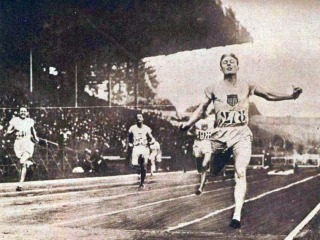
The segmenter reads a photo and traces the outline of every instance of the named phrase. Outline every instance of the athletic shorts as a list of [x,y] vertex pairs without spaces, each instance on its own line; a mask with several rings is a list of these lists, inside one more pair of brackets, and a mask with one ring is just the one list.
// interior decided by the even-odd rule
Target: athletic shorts
[[[30,140],[32,139],[22,138],[20,139],[16,139],[14,143],[14,151],[17,157],[20,159],[25,152],[29,153],[30,157],[33,155],[34,151],[34,143]],[[23,164],[23,162],[19,162],[22,164]]]
[[162,158],[161,153],[161,151],[157,150],[151,150],[151,152],[149,157],[151,164],[151,165],[155,165],[155,161],[160,162],[161,162]]
[[252,133],[248,126],[240,126],[238,127],[226,127],[217,129],[217,130],[212,136],[210,140],[213,142],[216,141],[222,142],[226,144],[228,148],[233,146],[237,143],[249,137],[252,141]]
[[131,163],[131,165],[135,166],[139,166],[140,164],[139,160],[141,156],[145,161],[144,162],[145,165],[147,158],[148,160],[150,151],[148,147],[147,146],[139,145],[138,146],[134,146],[132,150]]
[[212,152],[211,143],[210,141],[199,141],[195,140],[193,146],[193,155],[197,158],[203,157],[206,153],[210,153]]
[[251,155],[251,151],[252,139],[250,135],[239,140],[231,146],[228,146],[225,142],[213,141],[211,143],[213,155],[212,154],[213,162],[213,163],[222,162],[218,164],[218,165],[222,167],[229,162],[231,154],[233,155],[236,170],[245,170],[247,167],[250,161]]

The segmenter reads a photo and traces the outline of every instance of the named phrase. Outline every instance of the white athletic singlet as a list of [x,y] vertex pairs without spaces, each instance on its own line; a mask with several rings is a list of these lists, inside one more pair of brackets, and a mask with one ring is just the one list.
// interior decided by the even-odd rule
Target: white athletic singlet
[[129,128],[129,134],[132,134],[133,138],[133,145],[136,146],[142,145],[143,146],[147,146],[148,141],[147,136],[151,134],[151,129],[147,126],[143,124],[140,129],[137,125],[134,125]]
[[154,143],[150,145],[150,149],[153,150],[160,150],[160,145],[158,141],[155,141]]
[[213,124],[206,119],[200,119],[195,125],[195,132],[196,138],[195,140],[201,141],[206,140],[210,140],[211,138],[212,133],[213,135],[214,129]]
[[29,118],[22,119],[19,117],[15,117],[10,121],[10,125],[12,125],[16,131],[15,133],[16,137],[16,139],[29,138],[32,136],[31,129],[34,125],[35,124],[33,119]]
[[252,136],[251,132],[247,125],[249,120],[248,116],[249,104],[249,98],[254,92],[255,87],[251,85],[246,82],[241,81],[237,81],[236,85],[232,85],[225,81],[221,81],[220,83],[206,89],[205,92],[206,96],[212,100],[214,105],[215,113],[215,126],[217,131],[212,135],[212,140],[218,140],[222,142],[226,142],[228,146],[232,146],[235,143],[240,139],[244,137]]

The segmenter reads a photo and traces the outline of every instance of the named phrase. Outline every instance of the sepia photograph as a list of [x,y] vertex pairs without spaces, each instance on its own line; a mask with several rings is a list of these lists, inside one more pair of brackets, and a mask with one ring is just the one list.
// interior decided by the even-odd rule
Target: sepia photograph
[[0,0],[0,239],[7,240],[197,240],[315,240],[320,239],[320,81],[320,0],[88,0]]

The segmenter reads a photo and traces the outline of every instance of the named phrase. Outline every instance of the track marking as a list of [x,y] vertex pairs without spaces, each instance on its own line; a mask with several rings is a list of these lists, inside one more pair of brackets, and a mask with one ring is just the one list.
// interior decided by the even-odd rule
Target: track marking
[[[116,199],[121,197],[125,197],[127,196],[143,194],[152,192],[165,191],[169,189],[172,189],[172,187],[168,187],[159,189],[154,189],[147,191],[142,191],[116,195],[105,197],[99,197],[100,200],[110,200]],[[59,195],[61,196],[68,195],[68,196],[72,195],[76,195],[84,193],[91,193],[104,191],[106,189],[91,189],[93,190],[81,191],[62,192],[55,193],[55,196]],[[23,196],[12,199],[15,203],[16,202],[20,200],[28,200],[35,199],[39,200],[48,198],[52,199],[52,195],[37,195],[33,196]],[[194,184],[182,185],[174,187],[177,189],[186,188],[199,185],[199,183]],[[228,179],[226,180],[222,180],[208,181],[207,184],[217,183],[221,182],[225,182],[233,180],[234,179]],[[8,199],[4,198],[3,198],[1,199],[0,200],[0,206],[7,205],[8,205]],[[130,189],[137,189],[137,186],[135,186],[125,185]],[[98,184],[100,185],[91,185],[90,188],[92,187],[96,187],[105,186],[102,184]],[[86,203],[86,201],[81,202],[77,201],[74,205],[78,205],[80,203]],[[86,200],[90,203],[95,202],[95,200],[90,199],[92,200]],[[32,192],[39,192],[44,191],[43,189],[41,190],[35,190]],[[65,189],[74,188],[68,187],[66,188],[62,188],[61,190]],[[107,187],[110,184],[106,184]],[[96,202],[99,202],[99,200],[96,200]],[[62,204],[60,205],[64,205],[66,204]],[[50,207],[52,206],[54,205],[50,205]]]
[[[163,203],[191,197],[200,197],[194,193],[178,197],[163,200],[145,204],[143,205],[138,206],[110,212],[101,214],[93,215],[89,217],[80,218],[67,221],[59,222],[58,224],[54,224],[54,226],[57,226],[69,224],[85,221],[92,220],[96,218],[113,215],[129,211],[151,206]],[[225,187],[208,191],[203,192],[202,195],[220,191],[228,189],[233,188],[233,186],[229,187]],[[144,192],[133,193],[127,194],[129,195],[143,193],[148,193],[151,191],[142,191]],[[217,181],[212,181],[212,183],[215,182],[223,181],[224,180],[221,180]],[[251,183],[261,182],[261,180],[257,181],[255,181]],[[186,186],[178,186],[180,187],[175,187],[177,188],[181,188]],[[118,198],[115,196],[110,196],[113,198]],[[161,191],[165,189],[161,189],[157,191]],[[79,202],[80,205],[83,202]],[[194,185],[199,185],[197,184],[191,184]],[[89,202],[92,203],[92,200]],[[156,191],[158,190],[153,190]],[[65,205],[67,204],[62,204]]]
[[[53,224],[54,226],[58,226],[62,225],[65,226],[66,224],[70,224],[78,222],[86,221],[91,220],[102,217],[107,216],[113,215],[129,211],[139,209],[146,207],[149,207],[155,205],[173,201],[177,200],[182,199],[193,197],[200,197],[195,194],[193,193],[194,194],[190,194],[178,197],[166,199],[164,200],[153,202],[142,205],[137,206],[135,207],[127,208],[110,212],[101,214],[92,215],[88,217],[61,222],[61,221],[57,224]],[[204,192],[203,194],[205,194],[219,191],[227,189],[233,187],[228,187],[226,188],[221,188],[209,191]],[[146,191],[144,192],[149,192],[147,191]]]
[[[137,176],[135,173],[130,175],[121,175],[117,176],[99,177],[98,181],[96,178],[87,178],[86,177],[87,181],[83,181],[83,179],[71,179],[53,180],[49,180],[41,181],[41,184],[48,184],[48,186],[46,187],[31,190],[27,190],[22,193],[25,193],[35,193],[49,190],[55,192],[53,191],[68,189],[72,190],[75,189],[86,189],[86,188],[90,189],[95,187],[106,186],[112,186],[120,184],[123,185],[129,185],[138,182],[135,180]],[[157,177],[156,180],[168,179],[168,176],[176,174],[178,172],[169,172],[164,174],[160,174],[154,173]],[[0,192],[0,196],[13,195],[17,195],[22,194],[15,192]],[[39,184],[39,181],[32,182],[25,182],[30,186],[34,186]],[[11,183],[4,183],[3,186],[9,186],[14,185]],[[90,185],[92,180],[97,180],[93,185]],[[110,182],[110,180],[115,180],[115,182]],[[70,186],[72,184],[76,184],[77,185]],[[12,189],[16,189],[13,186]],[[68,184],[69,186],[64,186]]]
[[[159,189],[154,189],[149,191],[131,192],[133,193],[120,194],[111,196],[103,197],[96,197],[96,199],[92,199],[92,198],[84,200],[79,201],[78,199],[74,202],[67,203],[63,202],[54,204],[47,203],[46,205],[41,205],[33,207],[32,210],[37,210],[50,208],[56,208],[68,206],[77,206],[89,203],[90,204],[97,203],[108,200],[114,200],[118,198],[121,198],[129,196],[142,194],[146,194],[151,192],[166,191],[172,188],[168,187],[167,188]],[[203,192],[202,195],[210,193],[221,190],[222,189],[228,189],[233,187],[223,187],[217,189],[206,191]],[[184,185],[175,187],[177,189],[185,188],[187,187],[199,185],[200,184],[192,184],[188,185]],[[213,183],[230,181],[233,179],[227,179],[229,180],[223,180],[211,181],[208,183]],[[33,197],[23,198],[23,200],[30,200],[30,198],[37,198],[37,196],[31,196]],[[47,198],[52,196],[45,195],[47,196],[39,196],[42,198]],[[252,184],[257,182],[261,182],[261,180],[257,181],[254,181],[249,184]],[[6,204],[2,203],[0,206],[3,205],[3,206],[8,205],[8,203]],[[9,204],[12,205],[17,204],[17,202],[16,202]],[[196,194],[193,195],[197,196]]]
[[68,221],[60,222],[57,224],[52,224],[55,226],[64,226],[68,224],[71,224],[83,221],[87,221],[96,219],[97,218],[108,216],[121,213],[132,210],[134,210],[146,207],[152,206],[158,204],[164,203],[176,200],[181,199],[192,197],[195,195],[193,194],[188,194],[190,195],[181,196],[176,198],[172,198],[155,202],[150,203],[142,205],[137,206],[135,207],[127,208],[110,212],[101,214],[94,215],[79,219],[75,219]]
[[[111,182],[103,183],[99,183],[92,185],[91,186],[89,181],[88,183],[89,185],[62,186],[54,187],[50,186],[46,188],[44,188],[29,190],[22,192],[24,194],[29,194],[45,192],[49,191],[52,194],[58,195],[59,193],[60,195],[67,194],[80,194],[84,192],[94,192],[103,190],[101,189],[92,189],[94,188],[108,186],[116,186],[134,188],[136,187],[130,185],[134,184],[138,182],[135,180],[126,180],[126,181],[110,183]],[[13,192],[0,192],[0,197],[12,196],[21,195],[21,193],[15,191]],[[218,182],[229,181],[233,179],[232,177],[231,179],[221,180],[209,181],[206,183],[214,183]],[[168,178],[166,176],[162,176],[158,178],[153,179],[157,181],[163,180]],[[196,184],[191,184],[187,185],[177,186],[177,188],[185,186],[193,186],[198,184],[200,183],[194,183]],[[43,195],[36,195],[34,196],[28,196],[28,198],[35,197],[47,197]],[[65,191],[63,190],[70,190],[70,192],[62,192],[60,191]],[[21,198],[25,198],[27,196],[20,196]],[[173,173],[167,173],[166,174],[170,175]],[[105,179],[106,182],[109,179]],[[80,191],[75,191],[77,190],[82,190]]]
[[[222,209],[217,210],[206,215],[204,217],[198,218],[188,222],[181,223],[175,226],[167,228],[167,231],[171,231],[182,228],[186,226],[191,225],[195,223],[197,223],[201,221],[209,218],[223,212],[231,209],[234,208],[235,205],[234,204],[230,206]],[[288,185],[284,187],[278,188],[268,192],[264,193],[252,198],[245,200],[245,203],[249,202],[254,201],[261,198],[273,193],[278,192],[282,190],[287,189],[291,187],[308,181],[312,179],[320,176],[320,174],[317,175],[313,176],[312,176],[296,182]]]
[[[133,195],[146,193],[150,193],[150,191],[146,190],[144,191],[136,192],[125,194],[116,195],[112,196],[104,197],[99,197],[98,199],[92,200],[94,199],[90,199],[79,201],[79,200],[75,202],[71,203],[65,203],[51,204],[48,206],[38,206],[31,209],[41,209],[52,208],[56,208],[64,206],[74,206],[86,204],[86,203],[91,204],[101,202],[107,200],[113,200],[119,198],[121,198]],[[222,187],[224,188],[213,189],[215,190],[206,191],[201,194],[204,194],[211,193],[216,191],[228,189],[233,187]],[[165,190],[167,189],[163,189],[159,190],[154,190],[156,191],[160,191]],[[190,195],[198,196],[197,195],[193,193],[193,194]],[[188,195],[183,195],[186,196],[190,196]]]
[[304,227],[309,223],[312,219],[320,210],[320,203],[318,203],[318,204],[307,216],[294,230],[290,232],[290,234],[284,239],[287,240],[291,240],[295,238],[303,228]]
[[[207,239],[216,239],[214,238],[223,239],[240,239],[235,236],[234,232],[227,233],[225,232],[218,232],[198,231],[176,231],[172,232],[168,232],[174,236],[187,236],[190,238],[195,237],[193,238],[199,237]],[[262,234],[253,234],[256,239],[282,239],[286,236],[284,235],[280,235]],[[251,237],[253,237],[251,233],[245,233],[241,232],[241,238],[246,239],[254,239]],[[169,231],[165,231],[163,232],[167,232]]]
[[[101,188],[102,189],[93,189],[85,191],[76,191],[60,192],[54,193],[56,197],[56,195],[62,195],[60,196],[67,195],[72,195],[70,194],[76,195],[84,193],[89,193],[100,192],[106,190]],[[17,197],[11,200],[24,200],[28,199],[29,200],[34,198],[39,199],[52,198],[52,195],[36,195],[32,196],[23,196]],[[141,192],[136,192],[124,194],[109,196],[110,200],[118,197],[129,196],[135,194],[142,194],[147,193],[147,191],[139,191]],[[174,187],[178,189],[183,188],[199,185],[199,183],[195,183],[194,184],[182,185]],[[222,180],[208,181],[207,184],[231,181],[232,179],[228,179],[226,180]],[[165,188],[157,189],[153,189],[149,191],[148,192],[153,191],[151,192],[157,191],[161,191],[170,189],[173,187],[167,187]],[[96,185],[92,185],[87,188],[98,187],[108,186],[111,184],[100,184]],[[42,190],[36,190],[30,191],[30,194],[39,192],[45,192],[46,189],[41,189]],[[128,185],[123,185],[131,189],[137,189],[137,186],[130,186],[133,182]],[[59,189],[60,191],[69,189],[71,190],[75,188],[73,187],[68,187]],[[0,200],[0,205],[2,201],[7,204],[8,200],[9,199],[3,198],[1,199]],[[51,189],[47,189],[48,190],[51,192]],[[79,188],[82,190],[80,186]],[[82,187],[85,188],[87,187]]]
[[[133,233],[135,238],[140,239],[140,238],[145,239],[182,239],[216,239],[214,238],[223,239],[235,239],[235,233],[212,232],[204,231],[178,231],[170,232],[163,230],[159,229],[155,230],[149,229],[139,229],[141,230],[133,229],[117,229],[115,230],[120,232]],[[256,234],[253,236],[257,239],[284,239],[285,235],[258,234]],[[253,239],[251,234],[241,233],[241,237],[245,239]],[[114,231],[114,229],[107,229]]]
[[[102,184],[107,185],[122,184],[127,183],[127,184],[136,182],[135,179],[137,179],[138,174],[130,174],[126,175],[108,176],[97,177],[75,178],[68,179],[48,180],[35,181],[25,182],[26,186],[30,187],[42,185],[46,186],[37,190],[52,188],[56,188],[65,187],[65,185],[69,185],[76,184],[71,187],[80,187],[86,184],[93,184],[97,185]],[[176,171],[174,172],[155,173],[156,179],[166,179],[172,175],[175,175],[180,178],[179,175],[180,171]],[[5,188],[16,189],[16,183],[1,183],[1,186]],[[194,171],[189,171],[183,176],[190,175],[194,175],[198,172]],[[6,193],[12,193],[10,192],[1,192],[0,196]],[[36,190],[30,190],[27,192],[36,191]],[[13,192],[18,194],[15,191]]]

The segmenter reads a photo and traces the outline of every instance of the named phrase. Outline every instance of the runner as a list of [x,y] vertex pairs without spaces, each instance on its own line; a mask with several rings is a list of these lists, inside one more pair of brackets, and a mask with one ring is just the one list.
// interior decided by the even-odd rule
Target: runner
[[235,204],[235,208],[232,220],[230,226],[236,229],[241,227],[241,211],[243,206],[247,188],[246,173],[246,169],[250,161],[251,153],[252,134],[248,126],[248,120],[249,98],[252,94],[270,101],[277,101],[298,99],[303,90],[298,87],[293,87],[293,93],[289,95],[284,94],[272,93],[263,89],[259,86],[251,84],[237,78],[237,73],[239,69],[239,62],[237,57],[233,54],[223,54],[220,60],[220,66],[224,76],[223,80],[205,90],[205,98],[187,122],[180,125],[181,130],[187,130],[199,120],[206,111],[212,101],[215,111],[215,126],[217,129],[211,138],[211,143],[213,158],[220,153],[231,149],[235,163],[235,188],[234,192]]
[[154,141],[151,145],[150,143],[150,151],[149,162],[150,160],[151,170],[150,177],[151,177],[155,176],[153,175],[156,170],[156,163],[160,163],[161,161],[161,157],[162,157],[160,145],[158,141]]
[[32,156],[34,151],[34,144],[39,142],[34,126],[35,123],[34,120],[28,117],[29,113],[26,107],[20,107],[19,112],[19,117],[13,117],[9,123],[9,126],[5,135],[6,136],[14,133],[16,138],[14,144],[14,149],[15,153],[18,158],[21,165],[20,177],[20,181],[18,187],[17,185],[16,191],[22,191],[23,189],[22,185],[25,180],[26,175],[27,171],[27,167],[33,164],[33,162],[29,160]]
[[142,114],[137,114],[136,119],[137,123],[129,128],[129,134],[128,145],[132,148],[131,161],[131,165],[136,168],[138,169],[138,174],[140,173],[141,174],[139,187],[143,189],[145,188],[144,183],[144,182],[146,175],[146,167],[147,161],[149,157],[149,152],[148,143],[153,144],[155,140],[154,139],[152,135],[151,130],[148,126],[143,123],[144,119]]

